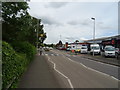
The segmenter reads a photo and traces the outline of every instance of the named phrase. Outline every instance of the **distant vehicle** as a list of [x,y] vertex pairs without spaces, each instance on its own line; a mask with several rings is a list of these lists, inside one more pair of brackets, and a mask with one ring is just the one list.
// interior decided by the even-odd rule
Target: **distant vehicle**
[[88,49],[87,46],[82,46],[81,49],[80,53],[88,53]]
[[110,56],[115,57],[115,47],[111,46],[105,46],[104,51],[104,55],[105,57]]
[[49,51],[50,50],[49,47],[45,47],[44,49],[45,51]]
[[50,47],[48,48],[51,50],[54,48]]
[[69,47],[66,48],[66,51],[70,51],[71,49],[70,45]]
[[75,53],[80,53],[81,48],[79,47],[75,49]]
[[100,54],[100,48],[99,44],[91,44],[90,47],[90,54],[93,54],[93,50],[95,55],[96,54]]
[[59,50],[62,50],[62,47],[58,47]]

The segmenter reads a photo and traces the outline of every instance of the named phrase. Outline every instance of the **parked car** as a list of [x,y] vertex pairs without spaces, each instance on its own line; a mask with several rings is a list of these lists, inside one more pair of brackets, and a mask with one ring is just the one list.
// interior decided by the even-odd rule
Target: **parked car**
[[104,56],[106,57],[110,56],[108,57],[115,57],[115,47],[111,46],[105,46],[104,51]]
[[66,50],[66,51],[70,51],[71,49],[71,47],[67,47]]
[[90,54],[93,54],[94,51],[94,54],[100,54],[100,48],[99,44],[91,44],[90,47]]
[[51,50],[53,50],[53,48],[51,47],[48,48]]
[[49,47],[45,47],[44,49],[45,51],[49,51],[50,50]]
[[80,53],[88,53],[88,49],[87,46],[82,46],[81,49]]

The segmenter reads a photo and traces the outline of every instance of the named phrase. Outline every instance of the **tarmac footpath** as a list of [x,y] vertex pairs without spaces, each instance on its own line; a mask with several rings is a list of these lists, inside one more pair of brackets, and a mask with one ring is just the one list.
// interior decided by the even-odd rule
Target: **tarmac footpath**
[[27,71],[25,72],[21,78],[21,79],[19,83],[18,88],[61,88],[61,87],[53,72],[53,70],[49,65],[46,59],[47,59],[45,56],[41,55],[36,55],[34,60],[32,61],[28,67]]

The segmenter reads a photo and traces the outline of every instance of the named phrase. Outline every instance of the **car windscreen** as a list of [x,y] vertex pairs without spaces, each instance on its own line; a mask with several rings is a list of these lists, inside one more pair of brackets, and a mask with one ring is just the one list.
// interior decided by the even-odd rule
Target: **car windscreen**
[[115,51],[115,48],[113,47],[107,47],[106,46],[105,51]]
[[101,48],[98,47],[91,47],[91,49],[97,50]]
[[81,49],[87,49],[87,47],[81,47]]
[[77,48],[75,49],[79,49],[81,48]]

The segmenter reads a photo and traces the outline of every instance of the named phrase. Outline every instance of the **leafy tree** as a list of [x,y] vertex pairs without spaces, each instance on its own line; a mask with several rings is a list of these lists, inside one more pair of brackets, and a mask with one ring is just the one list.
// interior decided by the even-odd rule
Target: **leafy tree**
[[40,25],[41,21],[40,19],[39,22],[39,26],[37,26],[38,21],[39,20],[35,18],[30,16],[27,10],[29,9],[28,4],[25,2],[3,2],[2,5],[2,13],[3,23],[3,27],[2,31],[3,29],[2,35],[3,33],[3,38],[2,38],[3,40],[8,42],[21,41],[27,41],[34,45],[35,45],[37,40],[37,36],[35,30],[39,29],[38,30],[40,35],[41,34],[43,35],[38,37],[41,37],[40,43],[44,43],[42,42],[44,41],[46,37],[46,33],[44,33],[43,26],[44,25]]
[[[2,31],[3,35],[3,40],[7,41],[9,42],[14,41],[14,40],[19,38],[20,31],[24,31],[23,28],[24,30],[24,26],[26,22],[25,23],[26,14],[28,14],[27,9],[28,7],[26,2],[3,2],[2,5],[2,11],[3,25],[3,33]],[[22,34],[21,36],[23,36]]]

